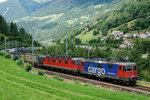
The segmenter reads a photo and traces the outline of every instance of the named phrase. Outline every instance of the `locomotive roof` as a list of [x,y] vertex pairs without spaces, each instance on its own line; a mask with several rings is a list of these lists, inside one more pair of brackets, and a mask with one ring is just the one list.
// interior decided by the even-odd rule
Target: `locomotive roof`
[[[39,54],[34,54],[34,56],[45,57],[47,56]],[[32,55],[32,53],[25,53],[25,55]]]
[[73,55],[66,55],[68,56],[64,55],[49,55],[51,56],[45,56],[48,58],[52,58],[61,59],[72,60],[70,59],[77,57]]
[[72,60],[82,60],[82,61],[86,59],[82,58],[76,57],[71,59]]
[[96,60],[87,60],[85,61],[91,62],[100,63],[107,64],[111,64],[124,65],[135,65],[137,63],[129,62],[125,62],[113,61],[108,61]]

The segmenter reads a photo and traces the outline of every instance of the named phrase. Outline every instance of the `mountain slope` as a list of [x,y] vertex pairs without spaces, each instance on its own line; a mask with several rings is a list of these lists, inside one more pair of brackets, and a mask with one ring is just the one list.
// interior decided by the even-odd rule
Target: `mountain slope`
[[5,1],[1,1],[0,4],[0,13],[1,15],[8,9],[7,13],[3,16],[8,20],[6,21],[10,21],[22,18],[23,17],[30,15],[34,12],[50,3],[52,3],[50,2],[54,0],[39,0],[41,1],[37,0],[3,0]]
[[17,20],[18,25],[24,27],[28,30],[29,30],[29,33],[34,33],[35,37],[41,40],[41,41],[46,40],[50,40],[56,38],[61,38],[71,30],[82,26],[89,21],[94,17],[99,15],[100,14],[105,11],[113,8],[117,5],[124,1],[124,0],[116,2],[116,0],[93,0],[95,1],[87,0],[53,0],[50,4],[36,11],[30,16],[20,20]]
[[21,5],[29,12],[33,12],[43,7],[44,6],[49,5],[47,4],[51,3],[52,0],[39,0],[41,1],[37,0],[18,0]]
[[19,0],[7,0],[7,1],[0,3],[0,13],[1,15],[5,13],[4,12],[8,9],[8,10],[4,16],[7,20],[8,21],[16,19],[21,18],[29,14],[29,12],[27,12],[25,8],[21,6],[19,2],[17,1]]

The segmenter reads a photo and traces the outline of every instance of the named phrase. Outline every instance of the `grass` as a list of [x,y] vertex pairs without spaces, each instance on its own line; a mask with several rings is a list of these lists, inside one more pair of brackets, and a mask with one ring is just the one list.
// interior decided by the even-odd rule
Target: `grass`
[[76,37],[76,38],[80,38],[82,42],[82,43],[86,43],[90,41],[90,40],[97,39],[103,35],[101,34],[93,35],[93,31],[95,31],[93,30],[89,32],[88,31],[85,35],[83,32],[77,36]]
[[150,84],[149,83],[141,82],[137,82],[137,84],[142,86],[146,86],[150,87]]
[[61,100],[63,99],[68,100],[66,99],[73,100],[100,100],[98,99],[107,100],[107,99],[114,100],[142,100],[149,100],[150,98],[145,95],[139,95],[141,94],[135,95],[135,94],[119,92],[102,88],[96,87],[88,84],[76,84],[75,82],[71,82],[61,81],[43,76],[35,75],[28,72],[25,72],[24,69],[19,67],[16,63],[17,62],[10,60],[12,59],[7,59],[1,56],[0,57],[0,100],[10,100],[8,99],[17,100],[27,100],[31,99],[34,100],[51,100],[56,99]]

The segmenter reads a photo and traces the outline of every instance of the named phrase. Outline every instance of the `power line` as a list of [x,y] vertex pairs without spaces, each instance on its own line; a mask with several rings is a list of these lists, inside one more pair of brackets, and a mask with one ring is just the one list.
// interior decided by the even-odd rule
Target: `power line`
[[9,8],[5,9],[7,10],[1,15],[3,16],[8,12]]
[[67,42],[67,34],[66,36],[66,57],[68,55],[68,51]]
[[34,68],[34,38],[32,33],[32,65]]

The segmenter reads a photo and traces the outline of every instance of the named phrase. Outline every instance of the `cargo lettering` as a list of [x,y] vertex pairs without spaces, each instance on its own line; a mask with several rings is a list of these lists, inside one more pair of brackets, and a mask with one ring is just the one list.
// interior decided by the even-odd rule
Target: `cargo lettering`
[[93,73],[98,73],[98,75],[104,75],[105,73],[105,69],[103,68],[98,68],[92,67],[88,67],[88,72]]

